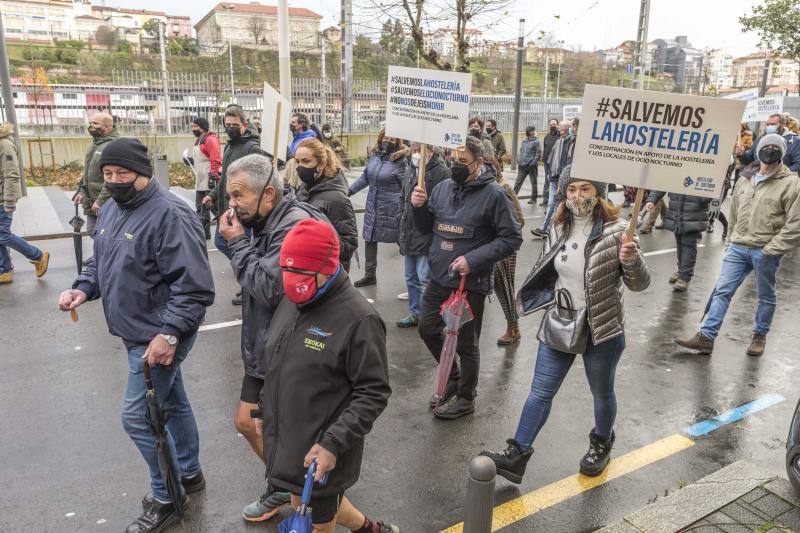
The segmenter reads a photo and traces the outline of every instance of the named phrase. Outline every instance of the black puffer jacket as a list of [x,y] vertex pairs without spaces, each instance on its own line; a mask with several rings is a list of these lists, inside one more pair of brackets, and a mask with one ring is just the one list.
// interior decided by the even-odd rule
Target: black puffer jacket
[[[425,234],[416,229],[412,212],[413,208],[410,201],[414,188],[418,182],[418,169],[413,165],[408,165],[403,186],[403,198],[404,202],[400,222],[400,232],[398,242],[401,254],[414,256],[427,255],[432,241],[432,233]],[[451,177],[450,169],[446,165],[440,154],[436,151],[426,165],[425,184],[426,193],[429,197],[435,186]]]
[[325,215],[336,230],[340,241],[340,262],[348,272],[351,258],[358,246],[358,235],[356,217],[352,204],[348,196],[348,182],[341,169],[331,178],[325,178],[315,183],[310,189],[303,183],[297,193],[297,200],[314,206]]
[[227,170],[231,163],[247,155],[254,154],[268,155],[260,148],[260,135],[254,125],[251,123],[244,134],[236,140],[229,140],[224,148],[222,157],[221,174],[220,178],[216,187],[208,194],[214,202],[216,216],[218,217],[228,210],[229,200],[229,196],[227,192]]
[[[676,234],[683,234],[706,231],[708,225],[709,207],[711,199],[681,194],[669,193],[668,210],[666,220],[664,224],[666,229]],[[666,193],[655,191],[648,196],[648,202],[657,203]]]

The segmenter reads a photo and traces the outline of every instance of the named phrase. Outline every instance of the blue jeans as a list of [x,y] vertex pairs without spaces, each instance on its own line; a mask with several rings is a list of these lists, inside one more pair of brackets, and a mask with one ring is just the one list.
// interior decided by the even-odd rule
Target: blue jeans
[[409,297],[408,312],[418,317],[420,316],[420,304],[422,295],[430,279],[430,267],[426,256],[422,256],[404,255],[404,273]]
[[227,245],[227,241],[220,235],[219,230],[219,223],[215,227],[214,239],[213,242],[216,247],[224,256],[230,260],[232,256],[231,252]]
[[549,201],[549,197],[550,181],[549,177],[550,173],[550,168],[549,164],[545,162],[544,165],[544,174],[545,178],[543,181],[543,189],[542,196]]
[[558,204],[558,180],[546,180],[550,182],[549,191],[550,194],[548,207],[545,219],[540,229],[545,232],[548,230],[550,223]]
[[760,248],[753,248],[731,243],[724,257],[721,273],[707,308],[707,317],[701,329],[702,335],[712,340],[716,339],[733,295],[751,271],[755,271],[758,304],[755,319],[754,332],[766,335],[769,331],[777,303],[776,292],[776,275],[780,262],[780,256],[765,255]]
[[[575,355],[559,351],[540,342],[536,361],[531,390],[523,408],[515,438],[524,450],[530,449],[536,437],[548,418],[553,399],[558,391],[575,359]],[[614,387],[616,369],[625,347],[625,336],[621,335],[595,346],[590,339],[586,351],[582,356],[586,375],[594,401],[595,433],[603,439],[611,436],[617,410],[617,405]]]
[[[172,455],[176,460],[181,477],[192,477],[201,471],[199,460],[199,435],[193,411],[184,388],[180,367],[195,342],[196,334],[178,343],[171,368],[159,365],[152,368],[152,379],[159,405],[168,412],[170,417],[167,423],[168,440]],[[143,371],[143,362],[141,358],[147,347],[147,345],[128,347],[129,377],[123,400],[122,413],[123,426],[149,466],[153,496],[160,501],[165,502],[171,501],[158,465],[156,446],[155,440],[145,421],[146,383]]]
[[0,274],[13,270],[13,266],[8,248],[14,249],[31,261],[40,259],[42,256],[42,251],[36,247],[31,245],[21,238],[15,235],[11,232],[13,213],[7,213],[4,209],[0,208]]

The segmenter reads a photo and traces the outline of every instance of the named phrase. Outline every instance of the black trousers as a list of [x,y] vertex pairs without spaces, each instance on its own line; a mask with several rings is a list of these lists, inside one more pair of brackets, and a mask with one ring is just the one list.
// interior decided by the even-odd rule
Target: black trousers
[[535,162],[530,165],[522,165],[518,167],[518,174],[514,186],[515,194],[518,194],[524,184],[527,177],[530,176],[532,187],[531,199],[535,201],[538,197],[538,186],[537,182],[538,174],[538,163]]
[[375,278],[376,276],[378,251],[378,242],[373,242],[365,241],[364,245],[365,263],[365,270],[364,277],[371,278]]
[[698,242],[702,232],[691,232],[682,234],[675,233],[675,237],[677,250],[678,278],[688,282],[692,279],[696,262]]
[[209,208],[202,203],[203,198],[208,195],[208,191],[196,191],[196,211],[200,219],[203,226],[206,238],[210,238],[210,224],[211,216]]
[[[463,326],[459,331],[456,350],[459,359],[454,362],[449,381],[458,383],[457,396],[469,400],[474,400],[479,374],[480,359],[479,342],[486,296],[471,292],[467,292],[467,299],[475,318]],[[440,314],[440,307],[450,296],[453,290],[441,286],[431,280],[423,293],[421,305],[421,313],[418,326],[420,336],[438,363],[445,340],[444,322]]]

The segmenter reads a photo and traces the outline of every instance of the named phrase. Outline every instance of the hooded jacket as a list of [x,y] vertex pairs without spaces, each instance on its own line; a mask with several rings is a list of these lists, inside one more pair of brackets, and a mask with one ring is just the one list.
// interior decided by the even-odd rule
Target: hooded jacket
[[766,255],[780,256],[797,247],[800,242],[800,177],[788,169],[785,164],[779,167],[773,175],[755,185],[750,172],[743,171],[733,193],[730,209],[729,224],[733,230],[729,238],[731,242],[745,246],[762,248]]
[[297,134],[295,134],[289,148],[289,156],[293,157],[300,143],[307,139],[316,139],[317,135],[315,131],[310,129]]
[[[786,151],[783,157],[783,164],[792,171],[796,173],[800,172],[800,137],[792,131],[787,128],[781,134],[786,141],[787,145]],[[740,156],[739,161],[745,165],[757,161],[758,146],[762,136],[760,136],[753,141],[750,149]]]
[[[709,206],[712,199],[689,195],[669,193],[669,198],[667,214],[664,225],[667,230],[679,235],[704,231],[708,228]],[[654,191],[648,196],[647,201],[656,204],[664,197],[665,192]]]
[[538,162],[541,155],[541,146],[538,137],[534,135],[535,136],[527,137],[522,141],[518,158],[518,162],[520,166],[534,166],[538,165]]
[[112,335],[120,337],[129,345],[147,345],[157,334],[174,335],[181,339],[195,333],[205,317],[206,308],[214,302],[214,284],[202,227],[196,213],[182,200],[159,185],[158,180],[151,178],[149,184],[122,207],[112,200],[102,207],[97,222],[93,257],[73,284],[73,288],[83,291],[90,301],[101,297],[109,331]]
[[[587,320],[594,344],[599,344],[624,333],[624,314],[623,284],[633,291],[644,291],[650,284],[650,277],[641,252],[632,264],[622,263],[619,258],[622,237],[629,224],[621,219],[606,223],[601,219],[596,219],[587,241],[585,250],[586,262],[584,279]],[[569,226],[551,223],[548,235],[539,258],[517,294],[517,310],[520,316],[525,316],[547,307],[553,303],[558,274],[554,265],[556,257],[569,236]]]
[[207,194],[213,199],[216,209],[216,216],[219,217],[228,210],[229,200],[229,196],[227,192],[227,170],[231,163],[247,155],[254,154],[268,155],[260,148],[260,135],[253,123],[250,123],[247,128],[244,134],[235,140],[229,140],[224,149],[222,157],[221,174],[217,186]]
[[266,453],[266,474],[272,485],[299,494],[303,488],[305,469],[303,465],[305,455],[317,443],[336,456],[336,467],[330,472],[328,483],[323,487],[315,486],[313,494],[319,496],[338,494],[353,485],[359,477],[365,436],[386,406],[392,390],[389,385],[385,325],[377,312],[351,283],[346,273],[339,271],[323,297],[298,306],[285,297],[277,309],[270,327],[272,332],[264,350],[266,375],[261,395],[264,424],[263,440]]
[[495,129],[491,134],[487,133],[490,142],[493,148],[495,156],[502,161],[503,156],[506,154],[506,145],[505,140],[501,132]]
[[407,162],[405,157],[398,157],[392,161],[392,154],[387,154],[379,151],[372,154],[363,173],[348,189],[351,196],[369,185],[365,210],[362,235],[366,242],[379,242],[396,243],[399,231],[399,215],[401,208],[402,191]]
[[85,196],[82,205],[85,211],[89,211],[96,200],[102,206],[110,197],[110,193],[105,186],[104,178],[99,163],[100,158],[105,147],[112,141],[120,137],[119,133],[114,127],[111,131],[99,137],[93,138],[85,157],[84,172],[77,191]]
[[326,218],[312,206],[298,202],[292,189],[285,186],[282,200],[270,211],[262,227],[254,228],[252,239],[243,234],[230,240],[228,245],[232,255],[231,263],[234,274],[242,290],[242,318],[241,350],[246,374],[260,379],[264,379],[264,363],[263,350],[269,338],[270,324],[274,313],[283,295],[283,286],[282,275],[279,264],[281,246],[286,235],[298,222],[310,217],[328,222]]
[[313,184],[310,189],[303,183],[297,193],[297,200],[312,205],[326,216],[338,234],[340,243],[340,250],[339,259],[344,268],[349,271],[349,263],[358,246],[358,235],[356,217],[352,204],[348,196],[348,182],[343,172],[340,168],[333,177],[323,179]]
[[0,200],[5,208],[14,208],[21,195],[20,179],[18,157],[16,147],[12,139],[13,128],[9,123],[0,124]]
[[[418,168],[411,164],[406,168],[403,190],[403,207],[400,222],[400,231],[398,242],[401,255],[427,256],[432,240],[431,232],[423,233],[415,228],[411,202],[411,196],[418,181]],[[434,188],[440,183],[450,178],[451,173],[439,152],[435,152],[426,165],[425,184],[426,193],[430,196]]]
[[494,264],[518,250],[522,243],[521,227],[513,204],[500,184],[496,182],[496,172],[493,166],[487,164],[474,181],[459,185],[450,178],[436,186],[426,203],[420,208],[413,207],[414,225],[424,234],[433,233],[432,243],[428,255],[431,271],[431,280],[443,287],[457,289],[460,283],[458,277],[451,277],[448,270],[454,260],[463,254],[472,272],[467,276],[466,289],[486,296],[492,289],[492,275]]

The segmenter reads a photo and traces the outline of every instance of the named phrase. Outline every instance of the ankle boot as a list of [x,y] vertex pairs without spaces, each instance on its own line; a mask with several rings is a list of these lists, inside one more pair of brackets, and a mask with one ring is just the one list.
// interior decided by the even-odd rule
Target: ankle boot
[[595,434],[594,428],[590,433],[590,444],[589,449],[580,462],[580,471],[583,475],[594,477],[600,475],[606,468],[610,460],[610,455],[615,439],[615,435],[613,431],[610,437],[606,439],[601,438]]
[[507,448],[496,452],[484,450],[479,455],[490,458],[495,464],[499,475],[516,484],[520,484],[525,473],[527,463],[532,455],[533,449],[523,451],[519,443],[513,439],[506,440]]

